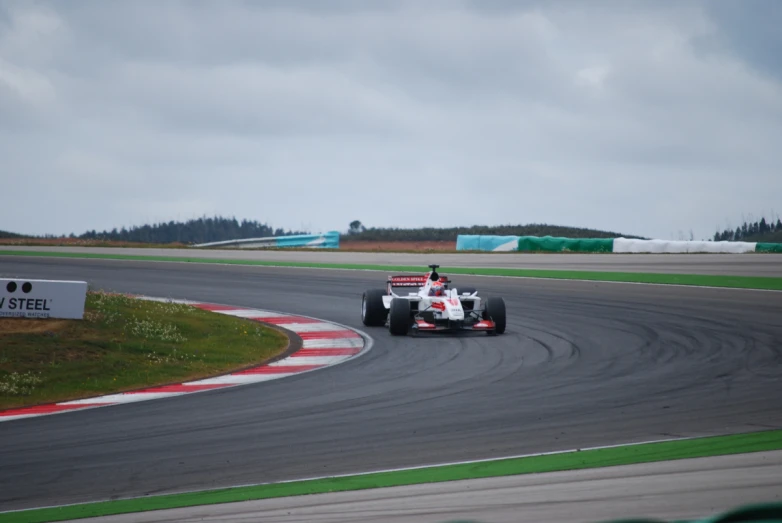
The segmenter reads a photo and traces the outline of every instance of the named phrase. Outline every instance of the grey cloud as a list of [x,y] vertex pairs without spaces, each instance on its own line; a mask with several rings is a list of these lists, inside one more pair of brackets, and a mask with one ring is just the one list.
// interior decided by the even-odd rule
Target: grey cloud
[[[782,188],[778,170],[782,155],[775,141],[782,125],[782,89],[775,76],[758,72],[749,35],[759,22],[726,18],[709,2],[563,2],[257,2],[89,1],[9,4],[0,14],[0,152],[9,167],[1,174],[21,195],[35,191],[56,219],[48,220],[30,212],[23,197],[0,210],[0,228],[28,232],[70,232],[219,213],[264,220],[285,228],[343,229],[353,218],[377,226],[443,226],[498,223],[541,222],[589,226],[662,237],[692,227],[699,238],[711,235],[715,225],[749,212],[769,212]],[[461,209],[421,207],[434,192],[437,200],[464,203]]]
[[720,28],[720,34],[713,40],[722,44],[724,49],[737,55],[745,60],[747,64],[761,72],[782,80],[782,9],[782,3],[775,0],[713,0],[705,4],[706,10]]

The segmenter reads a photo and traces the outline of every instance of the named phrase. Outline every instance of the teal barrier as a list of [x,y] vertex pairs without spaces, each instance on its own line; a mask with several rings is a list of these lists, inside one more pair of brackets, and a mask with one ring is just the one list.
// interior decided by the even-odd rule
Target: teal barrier
[[[694,520],[690,519],[686,520],[676,520],[676,523],[782,523],[782,503],[771,502],[766,504],[745,505],[707,518]],[[659,519],[637,518],[629,517],[624,519],[604,521],[603,523],[665,523],[665,521]]]
[[340,232],[332,231],[327,233],[319,235],[299,235],[276,237],[276,247],[301,247],[322,248],[339,249]]
[[525,252],[571,252],[594,253],[611,253],[613,250],[613,238],[604,239],[588,238],[570,238],[546,236],[542,237],[528,236],[523,236],[519,238],[517,250]]
[[516,251],[518,244],[518,236],[504,236],[482,235],[457,235],[456,250],[479,251]]
[[740,252],[782,253],[782,243],[760,243],[754,244],[739,242],[693,242],[629,239],[615,238],[575,238],[544,236],[503,236],[481,235],[457,235],[456,251],[507,251],[560,253],[565,252],[589,253],[637,252]]
[[755,252],[770,253],[782,253],[782,243],[757,243],[756,246]]
[[[782,523],[782,503],[770,502],[766,504],[743,505],[737,508],[704,518],[694,519],[688,519],[666,520],[654,518],[629,516],[622,519],[603,520],[597,523]],[[484,523],[477,520],[452,520],[443,523]]]
[[472,251],[480,250],[480,236],[476,235],[457,235],[456,250],[461,251],[465,250]]

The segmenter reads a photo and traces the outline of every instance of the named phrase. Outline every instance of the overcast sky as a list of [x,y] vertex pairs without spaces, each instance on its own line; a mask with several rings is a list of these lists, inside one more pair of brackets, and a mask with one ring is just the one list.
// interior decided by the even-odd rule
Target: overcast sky
[[782,1],[724,0],[402,1],[200,1],[136,0],[0,1],[0,229],[31,234],[79,232],[217,214],[258,220],[281,228],[343,231],[354,218],[368,226],[401,227],[545,223],[596,228],[673,240],[682,232],[704,238],[746,216],[782,213]]

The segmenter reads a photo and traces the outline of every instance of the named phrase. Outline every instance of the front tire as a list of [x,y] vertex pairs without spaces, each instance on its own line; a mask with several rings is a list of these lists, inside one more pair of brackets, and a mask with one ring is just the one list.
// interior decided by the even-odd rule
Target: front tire
[[503,334],[506,329],[506,309],[504,300],[500,297],[489,297],[486,302],[483,314],[484,319],[488,319],[494,322],[495,326],[494,334]]
[[391,335],[402,336],[407,335],[410,327],[411,309],[410,301],[406,299],[401,299],[397,298],[392,300],[389,315],[389,331]]
[[388,315],[388,311],[384,306],[382,298],[386,292],[382,289],[371,289],[364,292],[362,299],[362,307],[361,312],[363,324],[367,326],[384,326]]

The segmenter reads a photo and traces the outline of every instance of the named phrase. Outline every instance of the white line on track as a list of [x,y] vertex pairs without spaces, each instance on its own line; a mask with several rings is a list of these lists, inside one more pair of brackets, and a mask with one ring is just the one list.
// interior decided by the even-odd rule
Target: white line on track
[[[0,512],[0,514],[54,508],[86,505],[108,501],[133,500],[172,495],[193,494],[205,493],[220,490],[254,487],[269,485],[342,478],[374,475],[395,472],[401,472],[433,468],[495,462],[507,460],[548,456],[578,452],[625,447],[633,447],[648,444],[693,440],[716,436],[692,436],[687,437],[650,440],[638,442],[579,448],[565,450],[507,456],[501,457],[459,461],[425,465],[405,467],[323,476],[308,477],[274,482],[242,484],[224,487],[216,487],[211,489],[197,490],[174,491],[152,496],[137,496],[125,498],[114,498],[110,500],[101,500],[88,502],[38,507]],[[371,344],[367,350],[371,349]]]

